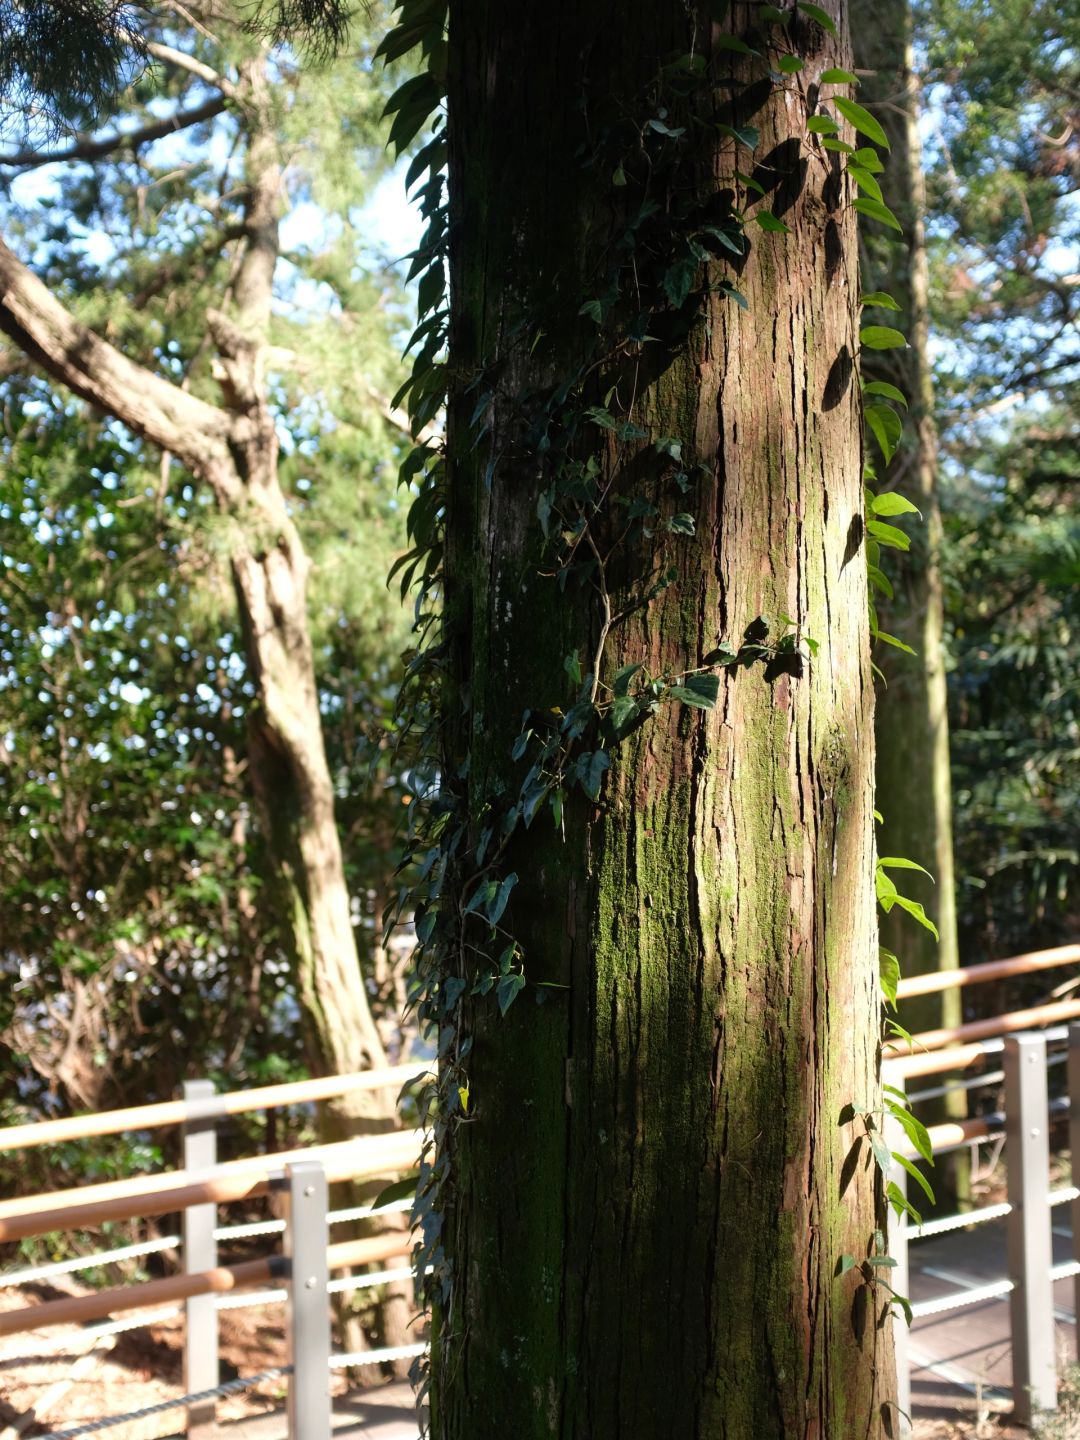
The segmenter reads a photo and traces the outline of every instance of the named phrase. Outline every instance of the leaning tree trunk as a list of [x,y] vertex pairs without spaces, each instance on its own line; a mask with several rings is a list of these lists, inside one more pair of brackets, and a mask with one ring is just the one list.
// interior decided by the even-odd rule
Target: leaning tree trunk
[[[805,93],[825,67],[851,64],[843,5],[831,0],[841,40],[800,15],[784,34],[806,67],[785,96],[760,61],[742,59],[718,35],[749,36],[756,7],[735,3],[720,26],[709,7],[657,0],[613,8],[596,0],[452,0],[450,15],[451,366],[447,602],[451,680],[464,704],[452,711],[444,775],[462,775],[474,840],[529,765],[511,758],[525,710],[540,728],[572,704],[575,651],[587,676],[599,651],[601,696],[624,664],[667,677],[695,669],[719,643],[765,645],[722,670],[715,710],[665,703],[609,753],[599,799],[568,795],[562,830],[546,810],[508,844],[501,867],[519,875],[501,924],[522,941],[526,987],[502,1019],[491,995],[463,1000],[469,1116],[446,1145],[450,1196],[443,1233],[453,1286],[437,1316],[432,1434],[444,1440],[500,1435],[617,1440],[878,1436],[893,1426],[888,1304],[860,1266],[882,1221],[880,1184],[852,1106],[875,1103],[879,1024],[872,825],[873,726],[862,527],[860,403],[849,360],[858,343],[856,227],[846,180],[806,133]],[[530,396],[580,372],[588,353],[588,306],[646,172],[636,140],[649,116],[693,130],[691,170],[704,218],[726,215],[736,167],[753,172],[790,234],[754,232],[748,259],[700,267],[686,304],[654,307],[639,365],[607,357],[592,402],[639,426],[620,447],[611,429],[581,425],[572,459],[595,464],[601,501],[579,546],[605,563],[570,567],[564,587],[551,578],[539,526],[554,481],[529,422]],[[693,122],[643,107],[664,61],[705,53],[711,78],[689,103]],[[586,157],[631,120],[625,176]],[[644,250],[626,265],[632,310],[658,257]],[[752,162],[714,122],[760,127]],[[660,212],[686,201],[678,185],[650,182]],[[686,494],[654,442],[678,442]],[[651,525],[625,523],[637,501],[659,512]],[[703,283],[735,282],[748,309]],[[491,381],[481,441],[470,424]],[[463,979],[484,976],[463,942]],[[595,722],[574,753],[604,744]],[[473,881],[459,873],[456,897],[465,909]],[[783,615],[798,632],[778,653]]]
[[[283,941],[294,962],[310,1064],[318,1072],[337,1075],[386,1065],[386,1053],[371,1013],[358,955],[322,727],[307,611],[308,560],[278,475],[278,448],[266,371],[282,189],[282,162],[274,129],[266,55],[258,54],[243,63],[231,94],[247,144],[245,211],[240,249],[226,309],[207,313],[224,405],[210,405],[131,361],[75,321],[0,241],[0,327],[53,377],[177,458],[210,489],[229,524],[230,557],[249,671],[255,690],[250,727],[250,772],[270,852]],[[346,1096],[323,1111],[327,1140],[396,1127],[396,1092],[392,1090]],[[402,1287],[395,1287],[379,1318],[388,1344],[405,1341],[411,1305]],[[379,1231],[403,1227],[399,1216],[368,1223]]]
[[[890,552],[894,599],[879,601],[882,627],[915,649],[915,657],[884,646],[878,659],[888,686],[876,707],[877,763],[877,807],[883,816],[882,843],[887,852],[913,859],[931,871],[937,884],[918,896],[935,915],[941,942],[896,910],[882,920],[882,942],[900,956],[903,975],[915,975],[959,966],[952,834],[950,766],[944,643],[944,613],[940,560],[942,528],[937,485],[938,453],[931,366],[928,353],[928,271],[924,223],[926,200],[918,126],[918,84],[914,73],[911,0],[851,0],[857,64],[863,68],[860,100],[872,106],[892,144],[883,180],[889,203],[903,227],[903,238],[877,228],[864,248],[864,290],[886,290],[898,302],[910,341],[908,349],[868,352],[863,364],[865,378],[891,381],[907,395],[910,407],[905,436],[887,474],[923,514],[923,526],[915,526],[911,553]],[[904,1002],[904,1024],[913,1031],[960,1023],[959,990]]]

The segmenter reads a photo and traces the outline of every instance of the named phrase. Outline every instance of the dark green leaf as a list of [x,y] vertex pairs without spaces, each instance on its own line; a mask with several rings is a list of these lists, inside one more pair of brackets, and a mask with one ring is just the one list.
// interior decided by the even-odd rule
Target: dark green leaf
[[670,697],[692,707],[708,710],[714,709],[719,693],[719,677],[710,673],[687,676],[683,684],[670,688]]
[[825,10],[815,4],[807,3],[803,0],[799,0],[798,8],[799,12],[816,21],[825,31],[836,38],[837,32],[835,23]]
[[770,212],[764,211],[757,213],[754,217],[762,230],[771,233],[777,233],[790,234],[790,229],[784,222]]
[[501,1016],[505,1016],[509,1008],[525,986],[525,976],[517,972],[501,976],[496,987],[496,996]]
[[803,70],[804,66],[804,61],[798,57],[793,55],[785,55],[780,58],[778,62],[778,68],[781,73],[786,74],[796,74]]
[[824,114],[811,117],[807,123],[807,128],[811,133],[820,134],[832,134],[838,131],[838,124],[833,118]]

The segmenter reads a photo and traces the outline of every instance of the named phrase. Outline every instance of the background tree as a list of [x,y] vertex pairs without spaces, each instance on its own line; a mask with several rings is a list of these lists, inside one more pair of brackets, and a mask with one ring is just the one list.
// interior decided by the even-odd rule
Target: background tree
[[[362,278],[363,253],[350,216],[382,164],[373,125],[381,102],[375,82],[357,86],[354,58],[300,84],[300,67],[285,51],[277,56],[271,87],[269,52],[229,6],[184,13],[167,8],[139,34],[139,50],[154,63],[125,95],[112,131],[0,156],[9,173],[35,170],[49,159],[67,162],[54,213],[33,193],[21,211],[8,210],[8,224],[52,281],[50,295],[7,246],[2,253],[4,288],[0,324],[32,361],[123,425],[113,435],[160,471],[155,487],[165,496],[176,486],[199,517],[206,572],[202,598],[221,613],[226,572],[245,661],[246,768],[280,899],[277,934],[290,956],[301,1002],[311,1065],[347,1071],[386,1058],[360,969],[337,821],[337,797],[323,737],[317,662],[339,658],[365,624],[355,600],[371,601],[372,577],[397,542],[396,516],[387,497],[343,504],[350,465],[385,466],[393,455],[382,394],[393,363],[387,342],[398,320],[381,287]],[[365,517],[372,526],[366,580],[346,587],[328,518],[337,504],[336,524]],[[279,266],[279,218],[284,204],[310,205],[315,235]],[[376,675],[364,692],[386,707],[393,633],[379,638]],[[328,713],[356,731],[355,690],[342,675]],[[308,590],[312,543],[327,572],[309,624]],[[390,610],[377,601],[366,638]],[[355,745],[339,771],[356,770]],[[376,1101],[386,1124],[392,1096]],[[87,238],[70,235],[71,218]]]
[[946,601],[952,662],[951,693],[961,935],[966,955],[985,958],[1073,940],[1076,932],[1077,688],[1073,650],[1078,542],[1073,461],[1080,372],[1080,233],[1076,198],[1080,177],[1077,106],[1080,11],[1075,4],[973,6],[965,0],[927,0],[917,8],[930,108],[927,145],[932,321],[940,338],[937,378],[944,453]]
[[[411,522],[429,594],[445,583],[446,639],[431,650],[429,673],[445,677],[442,779],[428,813],[428,898],[419,915],[427,1010],[441,1017],[439,1152],[419,1198],[438,1288],[433,1417],[434,1434],[769,1436],[867,1434],[892,1425],[887,1293],[874,1266],[883,1218],[863,1110],[876,1090],[879,1008],[873,896],[872,731],[858,389],[851,372],[859,335],[855,211],[840,160],[807,129],[806,97],[848,95],[831,70],[851,62],[844,7],[777,12],[648,2],[613,18],[605,5],[450,5],[447,53],[437,4],[406,4],[386,53],[423,43],[428,71],[394,97],[394,132],[404,140],[437,104],[448,64],[450,322],[448,367],[437,362],[442,292],[441,132],[430,149],[421,351],[409,394],[417,422],[449,377],[448,462],[434,458]],[[430,521],[446,498],[445,548]]]
[[[899,909],[882,918],[882,943],[900,955],[902,974],[917,974],[958,967],[943,592],[941,569],[942,526],[938,489],[938,446],[929,345],[929,305],[925,223],[926,202],[919,131],[919,87],[915,72],[913,17],[909,0],[894,0],[872,7],[863,0],[853,0],[852,16],[860,78],[859,98],[878,117],[889,140],[888,200],[903,232],[871,226],[863,236],[862,281],[865,291],[884,293],[890,303],[877,307],[884,321],[895,319],[910,341],[906,347],[875,351],[864,358],[864,378],[895,385],[908,401],[905,431],[898,437],[885,430],[885,449],[877,449],[878,466],[898,449],[888,474],[898,490],[921,510],[923,525],[913,527],[911,549],[895,557],[885,592],[874,596],[882,628],[909,647],[879,646],[875,658],[884,675],[885,690],[875,712],[877,743],[876,791],[883,849],[925,865],[937,884],[913,878],[911,888],[933,912],[939,936],[909,924]],[[904,1023],[912,1032],[960,1023],[960,993],[954,990],[904,1003]],[[873,175],[865,182],[871,195],[879,183]]]

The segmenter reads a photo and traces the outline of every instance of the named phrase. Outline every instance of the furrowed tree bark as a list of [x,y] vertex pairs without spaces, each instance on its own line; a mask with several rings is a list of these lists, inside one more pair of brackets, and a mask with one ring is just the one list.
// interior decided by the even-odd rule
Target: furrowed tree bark
[[[787,33],[806,67],[785,97],[757,63],[719,47],[720,30],[747,36],[757,7],[735,3],[720,26],[707,8],[653,0],[615,10],[598,0],[451,0],[449,81],[452,311],[446,602],[451,679],[460,703],[448,727],[446,773],[467,773],[469,815],[523,779],[510,754],[525,711],[566,705],[565,657],[577,650],[588,672],[606,609],[595,585],[541,577],[537,500],[546,482],[538,456],[522,451],[514,397],[576,369],[583,342],[574,321],[609,240],[610,179],[581,162],[593,105],[634,116],[659,64],[692,48],[707,55],[713,79],[701,103],[712,118],[760,127],[754,170],[791,234],[758,233],[741,273],[711,265],[711,279],[732,278],[749,308],[712,293],[684,341],[657,349],[638,375],[633,417],[655,437],[678,436],[696,487],[675,508],[694,510],[696,536],[636,541],[608,565],[611,614],[633,606],[647,576],[675,566],[677,582],[612,626],[601,677],[640,660],[653,675],[695,668],[720,639],[738,645],[757,616],[791,616],[821,647],[811,663],[723,669],[718,707],[707,715],[672,703],[613,750],[599,801],[569,800],[563,837],[546,811],[509,849],[505,865],[520,875],[503,922],[524,944],[527,987],[502,1019],[490,996],[467,1001],[469,1112],[449,1143],[450,1198],[441,1235],[452,1264],[452,1298],[436,1313],[432,1429],[439,1440],[506,1434],[574,1440],[832,1440],[896,1433],[888,1305],[840,1256],[867,1257],[882,1219],[881,1191],[861,1128],[845,1107],[876,1103],[880,1015],[873,888],[873,700],[866,619],[859,394],[850,370],[859,330],[855,217],[836,165],[807,139],[802,95],[825,67],[851,64],[844,5],[830,0],[842,39],[799,17]],[[640,494],[673,509],[648,440],[616,478],[603,435],[594,448],[615,495]],[[733,188],[734,146],[716,135],[694,160],[713,191]],[[499,375],[489,434],[474,447],[469,425],[481,366]],[[537,315],[564,317],[551,373],[537,374]],[[725,78],[739,78],[732,116]]]
[[[877,807],[883,818],[880,844],[886,853],[911,858],[931,871],[936,883],[906,871],[904,890],[922,901],[938,926],[940,941],[898,909],[881,919],[882,944],[898,955],[904,976],[959,968],[959,962],[941,568],[942,526],[938,493],[938,441],[935,423],[932,368],[929,356],[928,269],[925,230],[926,198],[918,127],[919,91],[913,60],[913,18],[909,0],[852,0],[852,23],[862,80],[859,97],[879,118],[892,145],[882,179],[886,199],[903,227],[902,237],[876,226],[863,238],[864,289],[890,292],[902,309],[896,319],[909,336],[909,349],[865,353],[864,376],[897,384],[910,401],[901,445],[884,477],[921,509],[924,523],[909,526],[913,544],[909,553],[888,552],[894,599],[878,598],[880,624],[917,651],[915,657],[884,645],[875,657],[887,680],[875,710]],[[956,989],[904,1001],[900,1019],[910,1032],[958,1025],[963,1018],[961,992]],[[950,1156],[946,1177],[934,1182],[947,1209],[970,1196],[969,1168],[965,1154]],[[957,1090],[919,1113],[929,1122],[966,1116],[966,1093]]]

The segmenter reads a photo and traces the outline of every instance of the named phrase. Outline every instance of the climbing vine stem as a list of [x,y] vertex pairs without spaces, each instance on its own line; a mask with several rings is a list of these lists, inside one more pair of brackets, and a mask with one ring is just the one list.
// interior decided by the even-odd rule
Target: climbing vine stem
[[[789,230],[754,172],[759,133],[752,125],[703,119],[700,93],[713,82],[689,13],[686,51],[658,63],[653,81],[624,104],[591,111],[584,95],[582,149],[568,162],[587,168],[605,199],[612,234],[571,314],[559,296],[516,337],[534,359],[535,376],[506,376],[496,355],[467,375],[449,373],[446,63],[446,0],[404,0],[378,53],[388,64],[418,54],[415,70],[387,103],[391,142],[401,154],[422,139],[406,173],[426,227],[407,274],[417,283],[418,319],[409,345],[412,370],[392,403],[407,406],[415,443],[400,472],[412,498],[408,522],[410,546],[391,572],[403,596],[414,595],[415,644],[408,656],[400,717],[420,758],[409,766],[408,850],[387,924],[412,920],[417,942],[411,1002],[423,1031],[437,1036],[438,1064],[416,1097],[426,1138],[416,1196],[417,1268],[446,1335],[454,1323],[453,1276],[441,1241],[452,1132],[470,1119],[469,1034],[462,1018],[467,997],[491,997],[503,1015],[514,1003],[544,1002],[552,986],[531,979],[527,936],[516,935],[506,919],[519,875],[506,864],[513,840],[535,825],[552,824],[565,835],[569,802],[576,791],[596,803],[615,748],[670,704],[708,711],[717,704],[722,672],[732,667],[798,677],[814,664],[820,645],[800,615],[747,615],[687,670],[655,670],[643,659],[611,668],[609,637],[677,581],[677,566],[659,563],[615,609],[611,571],[629,545],[695,536],[690,496],[708,470],[694,459],[691,435],[658,433],[639,412],[641,363],[661,332],[668,346],[689,334],[710,295],[747,307],[736,280],[758,233],[782,237]],[[559,589],[586,585],[596,596],[599,624],[564,657],[561,674],[526,708],[502,779],[477,794],[467,747],[448,739],[448,669],[454,639],[443,587],[448,455],[439,433],[450,383],[462,417],[452,442],[470,453],[486,442],[488,488],[502,465],[527,457],[543,477],[535,512],[537,573]],[[878,181],[888,140],[878,121],[853,98],[857,77],[834,67],[805,89],[790,38],[795,22],[836,33],[828,12],[800,0],[792,6],[760,5],[756,34],[710,36],[714,53],[756,67],[806,108],[805,156],[835,177],[864,221],[899,229]],[[916,508],[894,491],[880,489],[874,463],[866,464],[863,535],[868,560],[870,632],[877,643],[908,648],[878,626],[874,595],[892,595],[881,552],[910,545],[900,522]],[[927,1135],[898,1092],[886,1090],[879,1106],[856,1106],[891,1202],[916,1214],[890,1176],[894,1157],[881,1136],[889,1113],[929,1161]],[[900,438],[904,397],[894,386],[862,383],[864,421],[886,467]],[[733,185],[704,190],[693,161],[705,128],[731,150]],[[933,928],[921,907],[900,893],[890,872],[919,866],[895,856],[876,861],[878,902]],[[838,1275],[857,1265],[875,1286],[890,1262],[878,1231],[861,1259],[837,1256]],[[865,324],[859,333],[862,348],[887,348],[908,343],[891,325]],[[882,951],[882,994],[895,1007],[898,961]],[[897,310],[891,296],[878,292],[861,297],[865,309]],[[635,461],[649,457],[649,486],[635,483]],[[553,358],[569,352],[579,357],[565,374]],[[925,1189],[922,1172],[901,1159]],[[429,1381],[419,1361],[421,1394]]]

